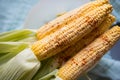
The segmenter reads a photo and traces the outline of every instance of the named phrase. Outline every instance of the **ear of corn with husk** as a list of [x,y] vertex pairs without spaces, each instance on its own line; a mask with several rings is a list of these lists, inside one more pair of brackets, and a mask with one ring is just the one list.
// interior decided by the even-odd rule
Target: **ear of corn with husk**
[[[50,42],[48,41],[47,41],[50,37],[51,39],[52,40],[55,39],[56,37],[57,34],[55,34],[63,30],[64,31],[65,30],[66,31],[69,29],[63,29],[67,27],[65,26],[61,27],[63,26],[61,26],[58,30],[58,28],[54,31],[52,32],[52,29],[49,29],[48,30],[49,35],[45,35],[42,39],[40,38],[38,37],[40,37],[42,36],[38,36],[37,35],[38,39],[40,39],[40,41],[42,41],[43,38],[43,41]],[[89,40],[85,42],[89,42],[87,43],[86,44],[86,45],[91,42],[93,40],[95,40],[93,39],[101,34],[106,30],[107,30],[108,27],[109,26],[112,24],[112,21],[113,23],[115,18],[113,16],[109,15],[108,18],[111,17],[112,17],[112,20],[111,18],[107,21],[110,22],[109,24],[108,22],[108,24],[107,26],[107,22],[106,23],[107,28],[103,28],[103,32],[102,31],[96,35],[92,38],[90,39],[92,40],[87,39]],[[58,59],[59,61],[57,62],[59,63],[55,65],[57,65],[56,68],[62,64],[59,64],[60,58],[62,58],[61,61],[66,62],[63,60],[63,56],[64,57],[68,56],[66,57],[71,56],[72,56],[72,53],[71,51],[71,55],[67,55],[69,56],[65,55],[64,54],[64,50],[61,54],[62,54],[63,53],[64,56],[60,55],[62,56],[58,55],[58,57],[56,56],[53,58],[57,58],[54,60],[53,61],[53,65],[55,61],[55,64]],[[93,13],[91,12],[95,11],[95,10],[92,11],[87,10],[86,9],[86,13],[83,15],[81,16],[84,17],[87,15],[89,15],[89,12]],[[72,20],[70,24],[68,22],[67,26],[69,27],[69,25],[75,26],[73,25],[77,26],[76,25],[72,23]],[[104,16],[101,21],[101,24],[104,19],[105,21],[105,16],[107,16],[109,13],[108,11],[107,15],[105,15]],[[68,28],[71,29],[71,30],[76,28],[77,27],[73,28],[72,27]],[[100,26],[100,22],[98,26],[98,23],[96,26],[94,25],[96,27]],[[43,28],[42,27],[40,31],[42,31],[42,29],[43,29],[43,32],[45,27]],[[82,39],[81,38],[85,39],[83,37],[85,36],[81,37],[78,41]],[[50,57],[48,54],[44,56],[47,58],[47,56]],[[44,69],[41,69],[40,72],[42,70],[43,73],[44,71]],[[74,52],[73,54],[77,52],[75,52],[77,50],[72,51]],[[65,49],[66,54],[67,54],[67,50]],[[38,57],[40,61],[41,60],[43,60],[39,58],[41,57]],[[106,1],[102,0],[100,0],[106,2],[107,3],[107,0]],[[97,11],[97,8],[95,14],[96,12],[99,12],[99,10]],[[41,73],[37,75],[42,75],[42,73]],[[52,37],[55,36],[55,38],[53,38],[53,39],[51,37]],[[76,40],[76,42],[72,44],[73,45],[77,42]],[[51,33],[49,33],[49,30],[50,30]],[[39,35],[39,31],[38,30],[38,35]],[[41,49],[39,48],[38,48],[39,51]],[[109,5],[107,4],[104,6]],[[35,43],[38,44],[39,46],[39,43]],[[102,8],[101,9],[99,8],[101,11]],[[64,39],[66,37],[65,35]],[[41,43],[45,43],[43,42],[41,42]],[[61,53],[57,52],[59,54]],[[100,12],[100,14],[101,13],[103,12]],[[79,18],[78,21],[80,20]],[[90,31],[91,32],[93,29]],[[49,48],[44,48],[47,49]],[[55,49],[57,48],[52,48]],[[68,51],[70,52],[69,49]],[[85,18],[81,18],[83,19]],[[44,31],[43,33],[44,35]],[[70,46],[68,48],[71,46],[70,44]],[[34,47],[36,48],[38,47]],[[37,53],[37,49],[36,50]],[[51,55],[53,56],[53,54]],[[38,56],[40,55],[36,55]],[[95,6],[94,8],[95,9]],[[92,10],[93,8],[91,9]],[[109,9],[108,10],[109,12]],[[87,12],[88,11],[88,14]],[[74,20],[73,21],[74,23]],[[76,21],[77,23],[77,20]],[[49,46],[49,43],[48,44]],[[58,46],[57,47],[58,49]],[[33,50],[34,52],[34,49]],[[42,57],[43,59],[43,56]],[[52,72],[52,69],[51,70]]]
[[[120,28],[116,26],[110,30],[105,33],[104,33],[114,21],[115,20],[114,16],[111,15],[112,7],[108,2],[108,0],[98,0],[89,3],[81,7],[67,13],[63,15],[43,26],[38,30],[37,35],[38,41],[36,41],[35,36],[36,35],[27,35],[25,34],[30,34],[25,32],[24,36],[13,36],[14,34],[9,35],[7,36],[3,36],[9,34],[10,34],[10,32],[1,34],[0,35],[1,36],[0,41],[5,41],[11,40],[9,41],[23,42],[22,44],[25,42],[30,42],[23,48],[19,50],[21,51],[16,52],[15,53],[16,54],[20,52],[19,54],[15,56],[15,55],[12,56],[13,58],[9,60],[9,59],[4,62],[6,62],[5,64],[1,63],[0,70],[1,75],[0,78],[2,80],[6,79],[19,80],[31,80],[29,79],[38,80],[50,80],[54,75],[57,71],[56,77],[65,80],[75,80],[79,76],[86,72],[98,62],[105,52],[109,50],[115,42],[119,39],[120,35]],[[40,64],[41,61],[42,65],[39,71],[38,71]],[[12,50],[18,50],[19,46],[18,49],[16,46],[16,48]],[[98,38],[97,37],[102,34],[103,35]],[[34,76],[34,75],[37,71],[39,72]],[[11,52],[12,53],[14,53],[14,52],[15,51]],[[58,71],[55,69],[59,69]],[[21,60],[19,59],[24,58]],[[28,38],[30,39],[25,39]],[[96,40],[94,39],[97,38]],[[8,50],[9,52],[9,47]],[[61,67],[60,69],[58,68]]]

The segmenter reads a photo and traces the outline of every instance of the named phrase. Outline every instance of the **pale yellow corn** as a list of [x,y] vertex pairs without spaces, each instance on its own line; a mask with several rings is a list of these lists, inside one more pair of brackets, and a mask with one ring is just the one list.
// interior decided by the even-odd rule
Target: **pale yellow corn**
[[105,17],[106,16],[112,11],[112,6],[109,4],[103,4],[105,5],[101,6],[90,12],[78,19],[74,22],[73,22],[66,26],[62,28],[53,34],[50,35],[34,43],[31,48],[35,54],[37,56],[39,60],[42,60],[52,56],[64,50],[79,40],[87,34],[97,27],[101,24]]
[[84,6],[71,11],[59,17],[54,20],[43,26],[38,30],[37,37],[39,40],[46,36],[51,34],[52,33],[53,33],[62,27],[66,26],[67,25],[77,19],[84,15],[90,11],[94,10],[95,8],[103,5],[104,4],[108,3],[108,0],[99,0],[97,1],[91,2],[85,5]]
[[59,62],[58,63],[58,65],[60,65],[64,64],[67,60],[78,52],[93,41],[93,40],[99,36],[107,30],[109,29],[112,24],[115,20],[115,17],[114,16],[109,14],[106,18],[101,24],[101,25],[88,34],[80,40],[78,41],[73,45],[72,45],[63,51],[58,54],[54,56],[54,58],[56,62],[55,63]]
[[86,72],[95,65],[108,50],[120,39],[120,27],[116,26],[117,27],[114,27],[106,32],[98,38],[85,48],[81,51],[78,53],[66,63],[64,64],[66,65],[62,65],[64,66],[60,68],[57,75],[63,80],[77,80],[77,78],[81,75]]

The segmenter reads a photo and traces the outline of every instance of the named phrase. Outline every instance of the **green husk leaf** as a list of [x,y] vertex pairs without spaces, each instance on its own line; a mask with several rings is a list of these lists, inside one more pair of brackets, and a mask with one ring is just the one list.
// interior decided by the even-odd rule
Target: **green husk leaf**
[[41,78],[38,80],[54,80],[55,78],[55,76],[58,70],[56,69],[53,71]]
[[25,29],[21,30],[15,30],[7,32],[1,33],[0,36],[0,42],[6,42],[10,41],[13,42],[20,41],[24,39],[31,38],[29,37],[34,37],[35,39],[36,32],[33,30],[28,29]]
[[29,47],[29,45],[33,43],[35,40],[36,42],[36,39],[35,34],[36,34],[35,30],[25,29],[21,30],[15,30],[2,33],[0,33],[0,65],[6,62],[16,55],[21,51],[28,47]]
[[26,49],[22,51],[10,60],[4,64],[0,66],[0,75],[1,73],[0,77],[0,80],[31,80],[32,78],[40,67],[40,63],[39,61],[34,54],[30,49]]
[[29,46],[35,41],[36,41],[36,35],[35,37],[36,32],[33,30],[25,29],[23,30],[16,30],[3,33],[0,34],[0,74],[1,74],[0,76],[0,80],[31,80],[31,79],[35,74],[38,70],[40,66],[40,63],[38,59],[37,61],[37,59],[33,52],[29,49],[25,49],[30,47]]
[[[0,80],[6,79],[19,80],[29,80],[33,78],[33,80],[47,80],[51,79],[55,76],[56,70],[59,66],[59,64],[57,64],[54,58],[50,58],[46,60],[42,61],[42,66],[39,70],[40,64],[40,63],[34,55],[33,54],[35,53],[30,52],[30,50],[29,49],[27,53],[24,49],[28,48],[33,42],[37,40],[35,34],[36,36],[36,32],[33,30],[25,29],[27,30],[16,30],[3,33],[0,34],[0,71],[1,75],[0,76]],[[35,76],[36,71],[37,73]],[[31,58],[29,57],[30,55],[31,57]],[[34,75],[34,79],[33,77]]]
[[59,68],[60,66],[58,62],[57,62],[55,58],[51,57],[52,58],[49,58],[41,62],[41,67],[33,78],[33,80],[37,80],[42,78],[43,77],[47,75],[53,71]]
[[0,65],[6,62],[16,55],[23,50],[29,46],[29,43],[25,42],[0,42]]

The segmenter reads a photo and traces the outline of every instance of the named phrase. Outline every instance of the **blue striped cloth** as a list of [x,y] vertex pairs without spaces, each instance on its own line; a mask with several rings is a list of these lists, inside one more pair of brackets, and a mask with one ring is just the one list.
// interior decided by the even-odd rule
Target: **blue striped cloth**
[[[9,31],[9,30],[18,29],[22,28],[22,25],[26,17],[26,16],[33,5],[39,1],[37,0],[0,0],[0,32]],[[111,58],[112,57],[108,54],[104,56],[96,67],[89,72],[89,76],[93,79],[91,80],[120,80],[120,61],[117,61]],[[120,20],[120,0],[110,0],[110,1],[114,8],[113,14],[117,17],[117,22],[119,22]]]
[[120,0],[110,0],[111,3],[113,7],[114,8],[112,13],[113,13],[115,17],[116,15],[117,21],[118,22],[120,22]]

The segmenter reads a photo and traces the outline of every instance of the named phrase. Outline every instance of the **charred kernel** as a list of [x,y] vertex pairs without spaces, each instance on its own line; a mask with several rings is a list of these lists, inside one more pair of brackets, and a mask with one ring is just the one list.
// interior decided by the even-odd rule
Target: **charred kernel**
[[[111,48],[120,38],[120,27],[116,26],[117,27],[114,27],[103,34],[95,40],[89,45],[85,48],[79,52],[69,60],[67,61],[69,62],[65,62],[67,63],[63,65],[58,71],[57,76],[59,76],[61,79],[66,80],[76,80],[78,77],[79,76],[86,72],[94,66],[101,58],[110,48],[111,50]],[[112,43],[104,44],[103,36],[106,36],[107,35],[106,39]],[[91,51],[92,48],[94,48],[94,52]],[[114,30],[114,33],[111,34],[111,32],[113,32]],[[112,35],[116,35],[117,36],[112,36]],[[77,61],[77,66],[76,64]]]
[[68,24],[66,24],[65,25],[66,21],[69,25],[69,23],[73,22],[77,19],[83,16],[87,13],[93,10],[95,9],[93,8],[95,8],[107,3],[108,2],[101,3],[101,1],[94,1],[96,2],[92,2],[87,4],[82,7],[76,8],[75,10],[68,12],[61,16],[56,18],[56,19],[50,22],[43,26],[38,30],[37,37],[39,40],[50,34],[51,34],[55,32],[64,26]]
[[[105,4],[101,6],[97,8],[96,8],[93,10],[87,13],[83,16],[79,17],[81,18],[75,20],[75,23],[72,22],[66,26],[64,27],[67,27],[63,29],[59,29],[59,31],[57,31],[52,34],[51,33],[49,37],[49,35],[41,39],[37,42],[36,41],[34,45],[33,43],[32,49],[35,54],[35,56],[36,54],[39,60],[43,60],[57,54],[66,49],[72,45],[74,44],[85,36],[89,33],[94,29],[100,25],[102,23],[106,16],[107,15],[112,11],[111,6],[110,4]],[[47,46],[47,50],[44,50],[44,47]],[[88,20],[89,18],[89,22],[86,22],[86,20]],[[43,56],[48,55],[45,57]],[[97,22],[97,23],[94,22],[98,21]],[[96,25],[95,26],[95,27],[92,26]],[[54,40],[54,41],[51,40],[55,39]],[[93,23],[88,23],[91,22]],[[36,47],[38,48],[33,48]],[[40,45],[39,43],[40,43],[41,43]],[[38,43],[39,45],[38,47]]]

